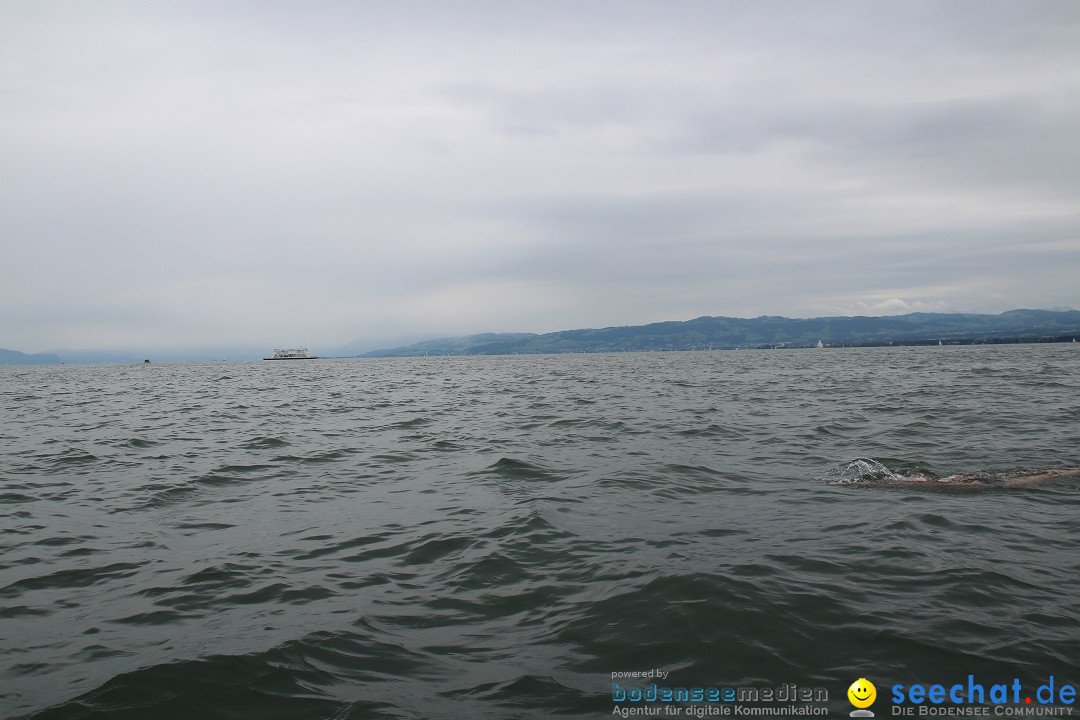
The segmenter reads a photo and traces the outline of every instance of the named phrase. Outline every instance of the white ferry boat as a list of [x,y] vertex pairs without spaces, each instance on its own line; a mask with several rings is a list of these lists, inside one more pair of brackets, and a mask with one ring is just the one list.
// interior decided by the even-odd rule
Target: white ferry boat
[[297,349],[275,349],[272,356],[264,358],[264,360],[287,360],[310,359],[318,359],[318,357],[312,354],[305,348]]

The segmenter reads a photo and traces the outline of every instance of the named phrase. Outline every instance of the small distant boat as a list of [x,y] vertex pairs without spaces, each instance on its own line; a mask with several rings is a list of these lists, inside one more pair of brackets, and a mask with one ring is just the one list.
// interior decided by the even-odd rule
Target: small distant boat
[[822,340],[820,338],[819,340],[816,347],[819,348],[823,348],[825,347]]
[[297,349],[275,349],[272,356],[264,358],[264,360],[289,360],[312,359],[318,359],[318,357],[312,354],[305,348]]

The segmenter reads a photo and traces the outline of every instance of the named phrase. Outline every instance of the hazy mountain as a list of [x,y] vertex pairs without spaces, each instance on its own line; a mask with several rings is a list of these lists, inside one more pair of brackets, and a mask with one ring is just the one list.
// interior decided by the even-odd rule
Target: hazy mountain
[[312,352],[323,357],[356,357],[368,352],[378,350],[379,348],[404,346],[429,340],[430,335],[418,334],[408,334],[394,337],[372,338],[366,338],[355,340],[347,344],[332,348],[324,348],[320,351],[312,347]]
[[434,340],[396,348],[365,353],[362,357],[599,352],[748,348],[761,347],[803,347],[816,345],[819,340],[828,345],[864,345],[996,342],[1017,342],[1080,337],[1080,311],[1012,310],[999,315],[926,313],[881,317],[828,317],[803,319],[769,316],[753,318],[701,317],[693,320],[654,323],[650,325],[571,330],[542,334],[485,334]]
[[204,362],[219,361],[223,359],[234,360],[255,360],[265,356],[269,351],[265,349],[247,348],[215,348],[211,348],[127,349],[60,349],[48,351],[62,358],[63,362],[74,364],[140,363],[145,359],[149,359],[153,362]]
[[510,346],[544,336],[528,333],[485,333],[463,337],[447,338],[425,341],[390,350],[377,350],[362,354],[357,357],[389,357],[404,356],[451,355],[507,354],[496,350],[505,346]]
[[0,364],[17,365],[56,364],[64,362],[60,357],[54,354],[43,353],[33,354],[27,354],[22,352],[0,348]]

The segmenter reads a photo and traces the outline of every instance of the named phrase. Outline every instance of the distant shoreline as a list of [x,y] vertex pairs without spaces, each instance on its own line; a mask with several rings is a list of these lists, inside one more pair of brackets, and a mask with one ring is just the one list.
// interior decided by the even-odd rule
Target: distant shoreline
[[[324,358],[519,355],[760,349],[828,348],[1049,343],[1080,341],[1080,311],[1017,309],[996,315],[961,313],[914,313],[890,316],[851,316],[804,318],[769,316],[746,318],[704,316],[690,320],[658,322],[645,325],[566,330],[547,333],[487,333],[458,337],[447,337],[357,354],[347,346],[323,349],[316,354]],[[250,348],[205,348],[188,350],[119,349],[111,350],[55,350],[34,355],[0,349],[0,364],[19,365],[44,364],[102,364],[156,362],[206,362],[229,356],[237,360],[260,359],[264,353]]]
[[[423,355],[388,355],[319,356],[318,360],[354,360],[367,359],[473,357],[506,357],[528,355],[555,355],[598,354],[721,352],[753,350],[806,350],[819,349],[814,344],[787,344],[781,345],[714,347],[660,348],[645,350],[627,350],[611,349],[489,353],[430,353]],[[995,345],[1048,344],[1072,344],[1075,336],[1064,336],[1029,338],[1001,337],[981,339],[948,338],[940,340],[943,347]],[[827,344],[821,350],[893,347],[931,347],[940,345],[938,339],[896,342],[874,342],[859,344]],[[0,366],[25,367],[37,366],[130,365],[144,365],[146,361],[122,360],[92,362],[0,362]],[[225,362],[259,362],[265,359],[252,357],[229,360],[167,360],[153,361],[158,364],[211,364]],[[1076,336],[1075,342],[1080,345],[1080,336]]]
[[[715,347],[671,347],[637,350],[610,349],[586,349],[578,350],[490,353],[477,353],[460,352],[456,353],[396,354],[371,354],[336,357],[325,357],[322,359],[365,359],[443,357],[498,357],[528,355],[618,354],[625,353],[674,352],[724,352],[748,350],[801,350],[818,349],[816,344],[789,344]],[[931,347],[940,345],[944,347],[994,345],[1051,344],[1070,344],[1074,341],[1074,335],[1028,338],[1008,337],[997,337],[981,339],[952,338],[916,340],[892,342],[879,342],[824,344],[823,350],[892,347]],[[1080,345],[1080,335],[1075,338]]]
[[797,318],[764,315],[756,318],[700,317],[692,320],[660,322],[646,325],[569,330],[541,334],[521,333],[491,333],[427,341],[354,355],[358,357],[406,357],[423,356],[545,354],[618,352],[683,351],[719,349],[786,349],[816,347],[859,347],[1069,342],[1080,337],[1080,311],[1013,310],[997,315],[950,313],[911,313],[904,315],[876,317],[860,316]]

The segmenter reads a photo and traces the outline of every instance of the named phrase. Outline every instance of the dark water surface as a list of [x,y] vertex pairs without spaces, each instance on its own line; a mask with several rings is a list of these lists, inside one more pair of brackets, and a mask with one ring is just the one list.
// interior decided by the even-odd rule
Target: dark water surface
[[827,485],[828,471],[856,457],[942,474],[1080,466],[1080,351],[1075,344],[1011,346],[94,366],[0,368],[0,715],[42,718],[477,718],[610,717],[612,672],[662,668],[673,685],[780,685],[827,687],[834,715],[847,715],[846,687],[857,677],[874,678],[882,698],[892,683],[953,682],[973,673],[989,682],[1080,681],[1080,482],[1065,479],[1023,488],[864,488]]

